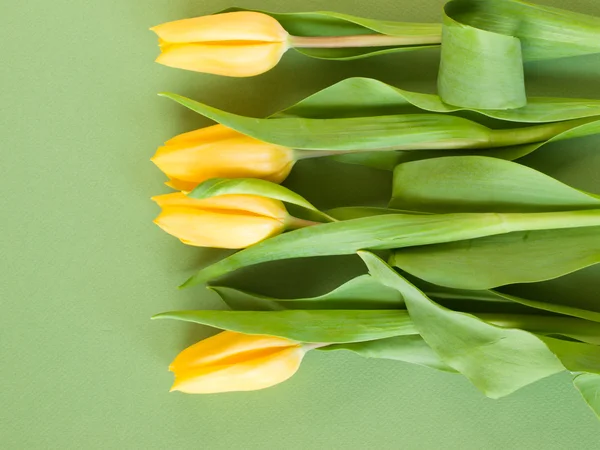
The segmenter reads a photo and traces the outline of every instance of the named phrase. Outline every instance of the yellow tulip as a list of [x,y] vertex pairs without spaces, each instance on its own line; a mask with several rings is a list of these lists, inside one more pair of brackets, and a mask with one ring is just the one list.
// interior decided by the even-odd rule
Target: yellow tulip
[[197,394],[257,390],[269,387],[287,380],[297,371],[306,352],[316,346],[307,346],[282,338],[258,335],[247,335],[230,331],[226,331],[199,342],[181,352],[168,368],[175,374],[175,382],[170,390]]
[[266,72],[275,66],[289,47],[288,42],[288,34],[276,19],[262,13],[247,11],[240,11],[206,16],[170,22],[151,28],[158,36],[161,53],[156,61],[167,66],[200,72],[237,77],[253,76]]
[[202,182],[211,178],[258,178],[278,183],[282,182],[288,175],[295,163],[293,151],[289,148],[263,142],[242,134],[222,125],[215,125],[177,136],[166,142],[164,146],[159,148],[151,160],[170,178],[168,185],[178,190],[189,191]]
[[180,239],[183,243],[195,246],[236,249],[248,247],[269,237],[282,233],[286,227],[298,220],[288,214],[282,202],[271,199],[253,195],[223,195],[200,200],[191,198],[180,192],[153,197],[154,201],[162,208],[162,212],[154,221],[158,226],[168,233]]

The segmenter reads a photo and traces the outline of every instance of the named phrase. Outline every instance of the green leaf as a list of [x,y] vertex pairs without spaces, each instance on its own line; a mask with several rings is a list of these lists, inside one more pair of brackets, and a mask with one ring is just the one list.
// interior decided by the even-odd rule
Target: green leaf
[[[600,121],[594,117],[591,122],[587,123],[583,120],[575,124],[562,123],[554,125],[558,128],[565,125],[571,128],[561,132],[557,131],[555,135],[547,139],[532,143],[515,145],[507,145],[503,147],[481,149],[441,150],[400,151],[390,152],[367,152],[336,155],[329,158],[344,163],[362,165],[384,170],[392,170],[399,164],[419,160],[455,156],[484,156],[508,160],[515,160],[523,157],[535,151],[548,144],[565,140],[594,135],[600,133]],[[502,134],[506,132],[507,139],[514,139],[512,130],[494,130]]]
[[444,10],[441,62],[437,88],[446,103],[473,108],[501,109],[518,108],[526,104],[523,70],[523,61],[600,53],[600,18],[578,14],[562,10],[530,4],[515,0],[452,0],[445,5]]
[[[171,99],[202,115],[246,135],[263,141],[296,149],[297,158],[333,155],[337,153],[352,152],[363,153],[355,163],[368,161],[369,165],[385,168],[391,163],[399,162],[396,157],[375,159],[364,152],[387,152],[395,150],[419,151],[418,159],[444,154],[480,154],[507,159],[515,159],[531,152],[548,142],[600,133],[600,118],[589,117],[512,129],[492,129],[470,120],[446,114],[408,114],[319,119],[315,118],[290,117],[261,119],[232,114],[176,94],[162,93],[161,95]],[[338,160],[345,155],[337,155]]]
[[356,309],[374,310],[379,309],[397,309],[405,307],[402,296],[395,290],[381,284],[368,275],[362,275],[351,280],[332,291],[320,296],[309,298],[283,299],[277,299],[257,294],[219,286],[210,286],[213,290],[217,292],[226,304],[234,310],[260,310],[305,309],[310,310],[331,309],[343,309],[347,310]]
[[565,316],[553,315],[517,314],[493,313],[477,313],[477,317],[489,323],[505,328],[517,328],[543,335],[558,335],[595,345],[600,345],[600,323]]
[[419,335],[406,335],[364,342],[341,344],[337,344],[319,348],[320,351],[329,351],[346,350],[351,351],[363,357],[396,360],[449,372],[457,372],[443,362],[438,356]]
[[[561,303],[533,300],[511,295],[496,291],[482,291],[490,293],[499,297],[528,307],[560,314],[579,318],[595,322],[600,322],[600,312],[592,310],[584,309]],[[561,300],[564,302],[568,302],[569,298]],[[473,291],[476,292],[482,292],[480,291]]]
[[338,151],[362,151],[377,150],[381,151],[406,148],[429,148],[436,143],[445,147],[455,145],[462,147],[484,145],[489,141],[491,129],[463,118],[447,115],[417,114],[323,119],[287,118],[259,119],[232,114],[176,94],[162,93],[160,95],[171,99],[202,115],[247,135],[263,141],[296,149]]
[[600,374],[582,373],[580,374],[575,374],[573,380],[575,386],[593,411],[600,419]]
[[[341,36],[371,34],[383,34],[395,36],[410,36],[428,38],[441,36],[441,24],[429,23],[407,23],[391,21],[383,21],[353,16],[335,12],[321,11],[315,12],[275,13],[258,10],[251,10],[261,12],[277,19],[284,28],[293,36]],[[333,60],[350,60],[383,54],[439,47],[439,43],[429,45],[409,45],[389,47],[339,48],[320,49],[316,48],[294,48],[298,52],[314,58]],[[247,10],[242,8],[231,8],[226,11]]]
[[[564,140],[571,139],[593,135],[600,133],[600,120],[595,120],[588,123],[582,124],[557,134],[547,140],[535,143],[509,146],[503,148],[491,149],[489,153],[485,153],[484,156],[490,156],[503,159],[511,160],[515,160],[527,155],[550,143],[557,142]],[[479,154],[483,154],[481,151]]]
[[172,319],[212,326],[217,328],[249,334],[259,334],[281,337],[301,342],[322,343],[335,343],[358,342],[417,333],[406,311],[400,310],[286,310],[284,311],[177,311],[158,314],[152,319]]
[[565,368],[573,372],[583,372],[600,373],[600,346],[591,344],[557,339],[545,336],[538,336],[561,361]]
[[597,310],[584,309],[578,306],[576,301],[573,297],[562,298],[558,301],[554,299],[547,299],[543,301],[528,299],[493,290],[475,290],[451,288],[433,284],[413,276],[403,274],[410,282],[416,286],[430,298],[444,306],[454,310],[473,313],[482,313],[489,312],[513,314],[540,314],[540,310],[579,318],[595,322],[600,322],[600,304]]
[[510,394],[519,388],[565,369],[560,362],[536,336],[519,329],[504,329],[487,323],[474,316],[446,309],[432,301],[416,287],[403,278],[375,255],[367,252],[358,253],[366,263],[370,273],[381,282],[400,291],[405,299],[409,313],[420,334],[428,345],[437,353],[441,360],[464,375],[479,389],[491,398],[498,398]]
[[232,194],[251,194],[270,198],[297,205],[315,212],[324,219],[329,221],[333,220],[330,216],[320,211],[313,205],[300,195],[281,185],[264,180],[251,178],[226,179],[224,178],[214,178],[203,182],[187,195],[192,198],[203,199],[221,195]]
[[[402,214],[379,215],[332,223],[322,224],[289,232],[266,240],[232,255],[202,270],[184,283],[183,287],[203,283],[241,268],[263,262],[294,258],[351,254],[364,249],[380,250],[442,243],[528,230],[543,230],[582,227],[600,227],[600,210],[548,213],[475,213],[422,215]],[[545,265],[551,264],[554,269],[572,268],[573,262],[561,255]],[[396,253],[396,264],[404,269],[405,263]],[[414,267],[405,270],[429,281],[431,277],[415,274]],[[552,241],[542,240],[542,246],[545,251]],[[494,260],[488,253],[486,263],[491,264]],[[435,283],[452,287],[463,287],[445,283]],[[574,266],[581,266],[579,259]],[[566,236],[571,231],[562,231]],[[426,276],[430,269],[425,267]],[[536,263],[545,258],[537,258]],[[517,269],[513,267],[510,275]],[[558,231],[555,236],[563,235]]]
[[439,95],[408,91],[392,86],[381,81],[369,78],[354,77],[346,79],[326,88],[275,114],[271,117],[334,118],[410,114],[426,112],[443,113],[454,113],[462,111],[471,111],[495,119],[506,121],[525,123],[540,123],[562,121],[587,117],[600,116],[600,99],[585,99],[530,97],[526,106],[507,110],[468,108],[451,105],[443,102]]
[[538,171],[515,163],[494,158],[475,156],[456,156],[410,162],[398,165],[394,171],[393,191],[390,206],[394,208],[440,213],[455,212],[534,212],[600,208],[600,197],[570,187]]
[[487,289],[509,284],[537,282],[552,279],[600,263],[600,227],[596,227],[515,232],[507,234],[433,245],[399,249],[394,252],[391,260],[392,264],[417,277],[438,285],[463,289]]

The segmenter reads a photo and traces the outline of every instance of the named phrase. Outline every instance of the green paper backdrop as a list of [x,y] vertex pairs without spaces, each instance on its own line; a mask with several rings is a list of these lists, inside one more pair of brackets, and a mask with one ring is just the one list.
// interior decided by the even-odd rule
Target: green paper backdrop
[[[30,0],[5,4],[2,9],[2,92],[0,282],[0,447],[8,449],[375,449],[597,449],[600,445],[600,426],[563,373],[497,401],[486,399],[462,378],[396,362],[364,359],[349,353],[309,353],[297,375],[285,383],[261,392],[200,396],[167,393],[173,378],[166,368],[176,353],[214,330],[170,321],[150,322],[149,316],[165,310],[224,307],[214,294],[199,288],[179,292],[174,288],[201,266],[219,256],[221,252],[185,247],[151,223],[158,210],[148,197],[166,191],[161,173],[148,161],[158,144],[176,134],[206,125],[207,121],[155,93],[170,90],[237,113],[265,116],[317,90],[349,76],[374,77],[409,90],[434,90],[439,51],[429,50],[349,62],[320,62],[289,52],[277,68],[253,79],[229,79],[166,68],[152,62],[158,52],[155,36],[146,29],[161,22],[213,12],[232,5],[223,0],[104,0],[100,1]],[[390,188],[391,173],[313,160],[300,163],[287,183],[321,207],[384,202]],[[364,269],[358,258],[336,258],[263,266],[245,271],[230,283],[274,295],[301,296],[322,292]],[[237,0],[237,6],[285,11],[326,9],[383,19],[438,21],[443,0]],[[527,64],[529,95],[600,97],[600,56]],[[581,189],[600,193],[600,140],[596,137],[552,145],[525,159],[527,163]],[[536,297],[578,294],[583,301],[600,301],[600,268],[596,267],[545,284],[511,287],[511,291]],[[598,0],[543,0],[543,4],[600,15]],[[305,281],[287,277],[296,272],[304,273]]]

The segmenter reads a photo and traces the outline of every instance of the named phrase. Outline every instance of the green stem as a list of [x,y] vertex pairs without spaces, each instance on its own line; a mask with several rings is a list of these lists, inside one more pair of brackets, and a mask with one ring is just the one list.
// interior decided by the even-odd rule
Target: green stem
[[441,34],[421,35],[410,35],[394,36],[382,34],[369,34],[367,35],[339,36],[289,36],[288,41],[291,47],[300,48],[348,48],[371,47],[413,46],[418,45],[437,44],[441,43]]
[[559,229],[596,226],[600,226],[600,210],[579,210],[577,211],[552,212],[538,213],[498,213],[497,216],[500,220],[501,231],[507,233],[521,231]]

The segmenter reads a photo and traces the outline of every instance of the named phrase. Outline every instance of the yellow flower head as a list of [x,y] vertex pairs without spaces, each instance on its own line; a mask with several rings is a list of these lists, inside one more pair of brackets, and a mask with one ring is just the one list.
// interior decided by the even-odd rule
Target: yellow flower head
[[214,125],[174,137],[158,149],[152,160],[170,179],[169,185],[180,190],[189,191],[202,182],[212,178],[258,178],[278,183],[282,182],[288,175],[294,163],[293,154],[291,149],[257,140],[222,125]]
[[253,195],[223,195],[200,200],[191,198],[180,192],[153,197],[154,201],[163,209],[154,222],[166,232],[178,238],[186,244],[195,246],[236,249],[247,247],[284,231],[290,217],[281,201]]
[[278,21],[266,14],[248,11],[240,11],[199,17],[170,22],[156,26],[151,29],[158,35],[161,52],[156,61],[167,66],[206,73],[236,77],[254,76],[265,72],[274,67],[288,48],[288,34]]
[[226,331],[199,342],[181,352],[171,364],[170,369],[175,375],[175,381],[171,391],[179,391],[187,393],[215,393],[233,391],[248,391],[266,388],[282,382],[291,377],[298,369],[306,351],[301,344],[282,338],[257,335],[247,335],[230,331]]

